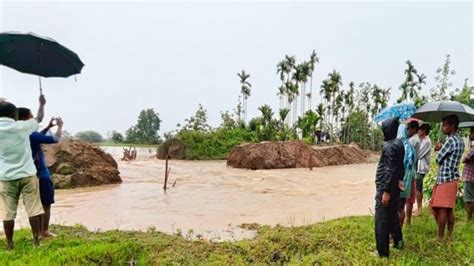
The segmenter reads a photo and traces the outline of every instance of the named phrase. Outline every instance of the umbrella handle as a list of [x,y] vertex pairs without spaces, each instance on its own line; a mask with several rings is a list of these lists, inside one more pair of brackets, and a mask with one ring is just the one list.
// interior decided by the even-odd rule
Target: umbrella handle
[[38,75],[39,79],[39,83],[40,95],[43,95],[42,85],[41,81],[41,77],[39,76]]

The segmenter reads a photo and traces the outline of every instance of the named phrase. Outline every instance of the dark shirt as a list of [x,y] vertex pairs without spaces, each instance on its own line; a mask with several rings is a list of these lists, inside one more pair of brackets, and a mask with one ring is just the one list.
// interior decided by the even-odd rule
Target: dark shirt
[[35,132],[30,135],[30,143],[32,151],[33,159],[35,163],[37,170],[37,174],[38,178],[50,178],[50,174],[47,165],[44,154],[41,148],[41,144],[52,144],[57,143],[59,139],[55,136],[49,136],[39,132]]

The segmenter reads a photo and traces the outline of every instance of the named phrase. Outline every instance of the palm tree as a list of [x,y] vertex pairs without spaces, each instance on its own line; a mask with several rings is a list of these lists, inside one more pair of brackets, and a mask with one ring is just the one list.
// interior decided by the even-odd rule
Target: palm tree
[[345,143],[349,143],[350,141],[350,127],[351,129],[350,121],[350,117],[354,109],[354,100],[355,86],[354,82],[351,81],[349,84],[349,89],[345,95],[344,99],[344,103],[347,107],[347,112],[348,114],[346,118],[346,136]]
[[279,96],[280,102],[280,109],[282,109],[284,104],[284,100],[286,99],[284,99],[286,92],[286,90],[284,85],[280,85],[282,86],[279,86],[277,96]]
[[331,92],[331,85],[329,80],[327,79],[325,80],[323,80],[323,85],[322,83],[320,93],[324,102],[324,108],[326,113],[324,116],[323,123],[326,124],[330,123],[330,119],[331,107],[330,103],[332,95]]
[[316,111],[317,114],[319,118],[320,116],[320,130],[323,131],[324,123],[324,118],[325,114],[324,114],[325,112],[323,103],[321,103],[317,106]]
[[338,113],[336,102],[337,98],[337,94],[338,94],[340,90],[340,86],[342,86],[342,78],[339,72],[336,72],[336,70],[333,70],[333,72],[329,74],[329,78],[331,97],[332,100],[331,105],[333,106],[333,110],[331,120],[332,125],[331,128],[331,136],[333,136],[334,131],[334,127],[337,126],[334,122],[334,115]]
[[293,77],[294,82],[301,88],[301,93],[298,94],[301,95],[301,115],[304,115],[305,111],[305,102],[306,92],[305,92],[307,80],[309,72],[309,64],[305,62],[299,64],[295,67],[295,71]]
[[308,105],[309,109],[312,109],[312,104],[313,86],[313,74],[315,70],[315,67],[316,63],[319,63],[319,59],[315,51],[316,50],[313,50],[310,56],[309,66],[310,84],[310,92],[308,98]]
[[248,75],[244,70],[241,70],[241,72],[237,74],[240,79],[241,87],[241,92],[243,101],[242,103],[243,107],[244,119],[245,124],[247,121],[247,101],[250,96],[251,92],[250,87],[251,89],[251,85],[248,81],[248,80],[250,77],[249,73]]
[[292,125],[296,122],[297,116],[297,101],[299,93],[299,90],[298,83],[295,83],[291,81],[288,81],[286,84],[287,94],[289,98],[290,107],[292,102],[293,105],[291,109],[292,109],[292,119],[291,123]]

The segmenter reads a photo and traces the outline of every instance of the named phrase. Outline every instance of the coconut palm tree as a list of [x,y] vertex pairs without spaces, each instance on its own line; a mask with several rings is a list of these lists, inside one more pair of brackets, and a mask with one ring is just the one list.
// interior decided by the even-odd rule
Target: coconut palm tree
[[312,104],[313,86],[313,74],[315,70],[315,67],[316,63],[319,63],[319,59],[315,51],[316,50],[313,50],[310,56],[309,65],[310,84],[310,92],[308,98],[308,105],[309,109],[312,109]]
[[242,102],[244,117],[244,121],[246,124],[247,120],[247,101],[250,96],[251,92],[250,87],[251,89],[251,85],[248,81],[248,80],[250,77],[249,73],[248,75],[244,70],[241,70],[241,72],[237,74],[240,79],[241,86]]

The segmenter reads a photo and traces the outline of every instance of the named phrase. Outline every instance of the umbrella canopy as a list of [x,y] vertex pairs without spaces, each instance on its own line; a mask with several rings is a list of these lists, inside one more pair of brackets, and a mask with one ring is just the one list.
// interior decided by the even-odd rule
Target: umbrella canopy
[[428,122],[441,122],[443,118],[450,115],[455,115],[459,117],[460,122],[474,121],[474,110],[468,106],[455,101],[442,101],[438,102],[431,102],[424,105],[419,108],[412,117]]
[[84,65],[77,54],[50,38],[39,36],[33,33],[26,34],[14,32],[9,32],[5,33],[0,33],[0,64],[14,69],[21,72],[36,75],[43,77],[68,77],[80,73]]
[[462,128],[470,128],[474,127],[474,121],[470,121],[466,122],[463,122],[459,124],[459,127]]
[[383,109],[373,118],[376,123],[381,122],[387,119],[395,117],[399,117],[400,120],[403,121],[409,118],[415,113],[416,109],[415,104],[410,104],[405,103],[401,104],[396,104],[392,106],[387,107]]

